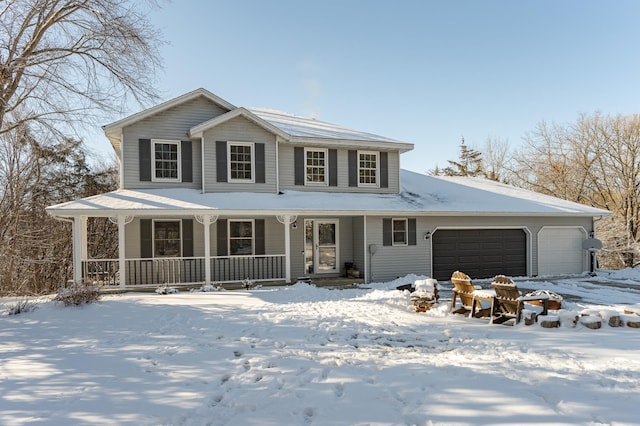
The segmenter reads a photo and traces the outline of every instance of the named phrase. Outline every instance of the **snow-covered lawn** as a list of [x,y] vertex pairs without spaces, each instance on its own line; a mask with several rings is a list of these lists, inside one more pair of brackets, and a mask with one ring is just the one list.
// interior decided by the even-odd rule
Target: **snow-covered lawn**
[[[227,425],[319,425],[544,424],[640,425],[640,329],[604,325],[598,331],[566,322],[558,329],[544,329],[538,325],[509,327],[450,314],[447,297],[429,313],[412,312],[408,293],[394,288],[415,278],[409,277],[395,282],[375,284],[368,289],[330,290],[300,284],[290,287],[167,295],[133,293],[106,297],[98,304],[67,308],[46,301],[34,311],[14,316],[0,315],[0,425],[44,424]],[[554,280],[518,281],[520,287],[532,289],[548,288],[567,297],[568,311],[608,308],[618,311],[640,302],[640,272],[627,271]]]

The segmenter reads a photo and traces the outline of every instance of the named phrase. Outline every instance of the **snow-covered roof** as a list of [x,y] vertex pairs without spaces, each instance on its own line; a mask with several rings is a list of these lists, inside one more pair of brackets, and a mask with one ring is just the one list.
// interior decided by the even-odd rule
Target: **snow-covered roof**
[[48,207],[46,211],[55,216],[109,216],[117,213],[135,215],[222,214],[248,215],[265,214],[320,214],[329,212],[333,214],[358,214],[377,215],[400,214],[420,216],[450,214],[465,216],[509,215],[530,216],[597,216],[610,214],[605,210],[599,209],[483,179],[435,177],[402,170],[401,175],[402,188],[400,194],[377,194],[293,191],[286,191],[282,194],[268,193],[202,193],[198,190],[185,188],[167,189],[120,190]]
[[309,138],[326,139],[333,139],[351,141],[378,142],[404,145],[402,146],[401,151],[413,149],[413,145],[396,140],[373,134],[350,129],[329,123],[310,118],[298,116],[284,112],[271,109],[259,108],[247,108],[247,110],[291,136],[295,140],[305,140]]

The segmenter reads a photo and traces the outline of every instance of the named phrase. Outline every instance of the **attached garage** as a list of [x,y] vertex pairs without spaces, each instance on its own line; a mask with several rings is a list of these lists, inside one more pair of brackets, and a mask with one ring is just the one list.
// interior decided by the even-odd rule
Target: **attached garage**
[[453,271],[459,270],[464,272],[473,278],[487,278],[501,274],[509,276],[527,276],[527,240],[525,231],[521,229],[447,229],[434,232],[432,236],[433,270],[433,277],[439,280],[449,280]]
[[587,268],[585,267],[586,253],[582,246],[583,241],[586,237],[585,231],[579,227],[543,227],[538,234],[538,275],[576,274],[584,272]]

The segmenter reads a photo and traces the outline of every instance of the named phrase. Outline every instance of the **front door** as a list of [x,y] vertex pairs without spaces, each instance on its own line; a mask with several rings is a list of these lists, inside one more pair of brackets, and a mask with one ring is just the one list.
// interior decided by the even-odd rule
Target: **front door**
[[339,256],[338,237],[338,219],[305,219],[305,263],[306,273],[314,273],[318,274],[339,272],[338,260]]

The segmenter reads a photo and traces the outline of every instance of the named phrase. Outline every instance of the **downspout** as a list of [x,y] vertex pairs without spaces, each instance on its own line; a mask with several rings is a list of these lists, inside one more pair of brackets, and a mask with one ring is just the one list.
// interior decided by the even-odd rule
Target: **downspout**
[[[592,251],[590,256],[591,266],[590,270],[590,274],[595,275],[595,272],[597,268],[597,252],[593,251]],[[591,232],[592,238],[596,238],[596,222],[601,220],[605,217],[601,214],[599,218],[593,217],[592,220],[592,230]]]
[[124,185],[123,158],[123,148],[124,136],[122,132],[120,134],[120,152],[118,156],[119,170],[119,188],[120,190],[124,189]]
[[280,194],[279,175],[279,138],[280,137],[276,136],[276,143],[275,148],[276,152],[275,154],[276,160],[275,164],[276,178],[276,194]]
[[203,131],[201,141],[201,193],[204,194],[205,192],[205,161],[204,156],[205,148],[205,136]]

